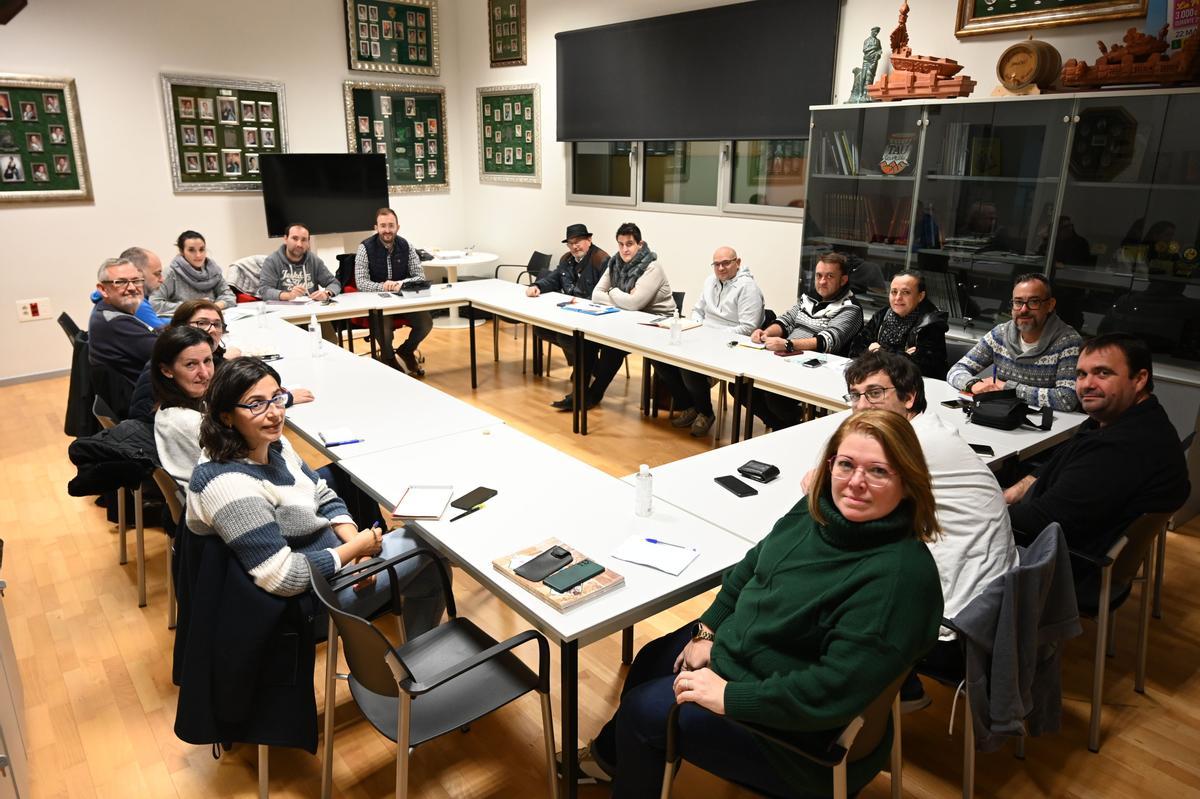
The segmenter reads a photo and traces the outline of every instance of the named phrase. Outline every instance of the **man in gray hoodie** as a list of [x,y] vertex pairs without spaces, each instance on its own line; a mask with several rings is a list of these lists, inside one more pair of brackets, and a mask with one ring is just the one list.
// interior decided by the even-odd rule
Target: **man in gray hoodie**
[[287,301],[306,296],[315,301],[323,301],[342,292],[340,284],[318,256],[311,252],[310,233],[305,224],[295,223],[288,227],[284,244],[264,259],[260,280],[260,294],[262,299]]
[[[761,324],[764,310],[764,297],[748,268],[744,267],[734,248],[723,246],[714,251],[712,263],[713,274],[707,278],[700,297],[693,308],[690,318],[704,326],[747,336]],[[675,402],[675,409],[684,411],[670,423],[678,428],[691,428],[691,435],[699,438],[707,435],[715,419],[709,381],[705,375],[667,364],[655,363],[656,373],[670,391]]]

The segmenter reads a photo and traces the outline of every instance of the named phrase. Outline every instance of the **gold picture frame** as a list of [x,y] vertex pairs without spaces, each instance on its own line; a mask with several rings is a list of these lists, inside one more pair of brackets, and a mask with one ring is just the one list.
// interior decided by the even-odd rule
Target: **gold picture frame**
[[1146,16],[1149,0],[1079,0],[1070,6],[1062,7],[1039,8],[1035,4],[1036,0],[959,0],[955,35],[959,38],[1005,32],[1097,22]]
[[490,67],[521,66],[527,64],[527,11],[526,0],[486,0]]
[[347,80],[343,84],[343,93],[348,153],[382,153],[386,155],[388,189],[390,194],[444,192],[450,188],[445,87],[433,85],[417,85]]
[[356,71],[432,76],[440,75],[440,41],[438,0],[345,0],[345,13],[349,68]]
[[0,169],[0,202],[18,203],[93,200],[93,195],[74,78],[0,73]]
[[[539,84],[521,84],[517,85],[477,87],[476,112],[480,183],[541,185],[541,109]],[[517,150],[520,154],[514,161],[495,157],[508,149]],[[505,114],[503,110],[506,105],[512,109],[510,114]],[[519,109],[512,107],[514,99]]]

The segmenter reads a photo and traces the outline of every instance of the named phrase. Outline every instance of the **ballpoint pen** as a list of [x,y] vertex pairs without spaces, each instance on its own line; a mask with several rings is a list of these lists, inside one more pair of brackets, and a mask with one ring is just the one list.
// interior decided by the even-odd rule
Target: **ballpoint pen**
[[644,540],[648,542],[648,543],[662,545],[683,549],[688,549],[689,547],[660,540],[651,538],[645,538]]

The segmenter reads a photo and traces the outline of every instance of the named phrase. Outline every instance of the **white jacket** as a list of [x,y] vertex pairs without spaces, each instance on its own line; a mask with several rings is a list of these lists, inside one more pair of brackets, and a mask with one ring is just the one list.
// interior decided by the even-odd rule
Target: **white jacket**
[[749,334],[761,324],[764,310],[764,297],[747,266],[742,265],[734,277],[722,284],[714,274],[710,274],[692,311],[691,318],[707,327],[720,329],[739,334]]

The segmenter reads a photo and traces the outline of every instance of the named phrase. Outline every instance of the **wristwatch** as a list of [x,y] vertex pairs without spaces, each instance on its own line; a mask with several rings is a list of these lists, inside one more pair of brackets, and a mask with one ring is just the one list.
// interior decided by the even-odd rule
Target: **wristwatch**
[[692,632],[692,641],[700,640],[715,641],[715,633],[707,629],[698,621],[693,627]]
[[785,341],[785,351],[788,353],[794,353],[795,349],[793,342],[789,337]]
[[973,386],[983,381],[979,378],[973,378],[964,385],[963,391],[966,393],[971,393]]

